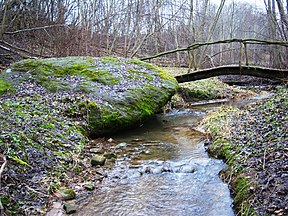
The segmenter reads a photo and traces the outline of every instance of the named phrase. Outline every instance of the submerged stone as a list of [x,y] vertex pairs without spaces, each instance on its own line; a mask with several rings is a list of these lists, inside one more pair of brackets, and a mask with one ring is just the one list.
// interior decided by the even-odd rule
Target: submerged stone
[[139,125],[158,111],[164,106],[174,93],[178,85],[177,80],[156,66],[134,59],[128,59],[113,57],[104,57],[100,58],[90,57],[66,57],[62,58],[36,59],[25,60],[15,63],[9,68],[3,71],[0,75],[0,94],[17,94],[23,96],[31,95],[37,93],[42,97],[58,97],[57,106],[52,107],[57,110],[61,107],[65,115],[76,120],[83,126],[90,136],[101,136]]

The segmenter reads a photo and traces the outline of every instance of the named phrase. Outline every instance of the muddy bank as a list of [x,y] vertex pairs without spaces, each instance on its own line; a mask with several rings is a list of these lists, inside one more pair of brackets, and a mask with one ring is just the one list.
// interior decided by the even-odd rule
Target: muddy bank
[[210,136],[210,142],[207,148],[211,156],[222,158],[228,163],[229,167],[221,174],[223,179],[230,184],[231,193],[234,198],[234,203],[237,214],[242,215],[288,215],[288,210],[287,205],[288,201],[287,197],[288,167],[288,138],[287,134],[288,122],[288,92],[286,87],[280,87],[273,91],[273,95],[268,98],[249,105],[238,108],[232,107],[224,107],[210,114],[204,121],[204,126]]

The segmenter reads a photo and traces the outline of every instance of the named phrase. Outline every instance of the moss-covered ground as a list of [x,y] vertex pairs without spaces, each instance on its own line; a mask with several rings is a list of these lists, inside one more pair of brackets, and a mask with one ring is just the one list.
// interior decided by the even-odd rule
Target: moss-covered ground
[[220,174],[224,180],[229,183],[234,200],[235,210],[238,215],[288,215],[288,210],[287,206],[288,200],[287,194],[288,182],[287,172],[288,162],[288,137],[287,133],[288,123],[288,90],[284,86],[274,91],[272,96],[268,98],[241,108],[229,107],[223,107],[209,114],[203,122],[203,126],[207,129],[207,133],[210,137],[210,143],[208,146],[208,151],[212,156],[224,159],[228,164],[228,168]]

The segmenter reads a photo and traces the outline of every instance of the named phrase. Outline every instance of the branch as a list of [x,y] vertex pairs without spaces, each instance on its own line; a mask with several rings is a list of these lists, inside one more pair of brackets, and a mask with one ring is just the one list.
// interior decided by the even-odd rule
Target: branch
[[45,26],[38,27],[27,29],[21,29],[16,31],[10,32],[4,32],[3,34],[9,35],[16,34],[23,32],[32,31],[45,29],[49,28],[60,27],[68,27],[68,28],[70,27],[66,24],[57,24],[53,25]]
[[[130,57],[131,57],[131,58],[135,56],[145,41],[151,36],[157,32],[154,31],[150,31],[150,32],[146,34],[133,52]],[[181,10],[182,8],[185,4],[185,2],[183,2],[180,6],[179,8],[171,18],[170,18],[163,24],[159,27],[158,32],[160,32],[160,30],[164,28],[166,24],[170,22]],[[134,49],[135,45],[133,48]],[[149,29],[151,30],[151,28]]]
[[151,56],[140,58],[140,60],[148,60],[162,56],[175,53],[177,52],[181,52],[185,51],[194,50],[199,48],[203,46],[210,45],[218,44],[223,43],[235,43],[233,42],[250,44],[267,45],[278,45],[288,47],[288,42],[286,41],[273,41],[257,39],[225,39],[227,40],[222,40],[210,42],[197,42],[192,44],[188,46],[183,48],[179,48],[172,50],[167,51],[156,54]]
[[[46,58],[50,56],[46,56],[35,53],[33,53],[29,51],[24,49],[11,44],[6,42],[2,40],[0,40],[0,48],[4,49],[5,50],[16,54],[21,56],[25,58],[32,58],[33,56],[42,57]],[[20,53],[21,52],[23,53]],[[27,54],[24,54],[25,53]]]

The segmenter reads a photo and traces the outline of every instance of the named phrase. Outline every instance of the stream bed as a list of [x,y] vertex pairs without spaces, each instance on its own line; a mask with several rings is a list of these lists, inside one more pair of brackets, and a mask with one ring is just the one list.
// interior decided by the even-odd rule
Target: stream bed
[[121,155],[116,161],[114,168],[108,174],[108,176],[90,202],[75,215],[146,215],[155,216],[159,215],[176,216],[188,215],[203,216],[217,216],[221,215],[226,216],[234,215],[232,208],[233,201],[230,196],[228,185],[222,182],[219,178],[219,172],[226,167],[225,163],[220,160],[209,158],[204,147],[205,135],[194,128],[199,124],[201,120],[209,110],[217,108],[216,104],[199,106],[192,109],[176,110],[167,114],[159,115],[147,122],[142,127],[112,137],[117,144],[115,151],[117,155]]

